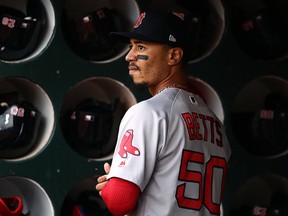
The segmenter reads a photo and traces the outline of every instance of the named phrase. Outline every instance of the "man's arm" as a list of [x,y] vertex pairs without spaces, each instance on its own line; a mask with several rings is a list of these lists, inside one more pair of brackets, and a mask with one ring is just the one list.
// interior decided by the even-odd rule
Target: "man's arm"
[[[141,191],[139,187],[135,184],[126,180],[118,178],[112,178],[107,181],[106,175],[98,177],[96,188],[104,201],[109,211],[115,216],[122,216],[132,212],[135,207],[136,207],[138,198]],[[107,175],[110,170],[110,166],[108,163],[104,163],[104,169]]]
[[122,216],[132,212],[135,207],[136,207],[138,199],[140,192],[140,188],[135,184],[126,180],[125,180],[115,177],[110,179],[104,187],[103,187],[101,195],[109,211],[115,216]]

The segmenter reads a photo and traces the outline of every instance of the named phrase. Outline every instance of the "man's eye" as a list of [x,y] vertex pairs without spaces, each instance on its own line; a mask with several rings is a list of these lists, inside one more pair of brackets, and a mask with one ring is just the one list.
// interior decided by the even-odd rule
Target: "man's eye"
[[139,45],[138,48],[138,50],[143,51],[145,48],[144,47]]

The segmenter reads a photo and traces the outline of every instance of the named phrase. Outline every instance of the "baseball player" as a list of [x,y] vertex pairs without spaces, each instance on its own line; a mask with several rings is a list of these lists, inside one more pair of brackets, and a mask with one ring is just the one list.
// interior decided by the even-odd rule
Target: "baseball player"
[[223,195],[227,165],[231,152],[224,128],[220,121],[193,89],[189,84],[186,69],[188,62],[189,41],[187,35],[185,15],[173,12],[148,11],[141,14],[131,32],[112,32],[111,37],[130,44],[130,50],[126,57],[129,64],[129,74],[135,84],[142,84],[146,85],[152,97],[133,106],[127,111],[122,120],[120,125],[116,147],[111,166],[107,163],[103,164],[106,175],[99,177],[96,187],[111,213],[117,216],[129,215],[146,216],[182,216],[192,215],[197,216],[220,215],[220,207]]

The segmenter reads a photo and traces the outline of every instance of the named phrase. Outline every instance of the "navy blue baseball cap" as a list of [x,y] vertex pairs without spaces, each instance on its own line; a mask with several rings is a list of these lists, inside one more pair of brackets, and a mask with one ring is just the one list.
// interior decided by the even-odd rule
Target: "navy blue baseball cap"
[[138,18],[133,28],[130,32],[111,32],[110,35],[113,38],[119,41],[129,43],[131,38],[138,40],[166,44],[172,47],[180,47],[185,50],[188,46],[188,39],[186,18],[186,14],[181,12],[155,11],[148,11],[146,12],[142,12]]

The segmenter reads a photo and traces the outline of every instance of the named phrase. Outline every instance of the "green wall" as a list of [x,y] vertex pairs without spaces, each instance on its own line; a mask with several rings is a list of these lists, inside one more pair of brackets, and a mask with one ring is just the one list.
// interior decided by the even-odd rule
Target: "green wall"
[[[60,23],[63,1],[53,1],[56,21],[55,33],[51,41],[43,53],[35,58],[26,62],[14,63],[0,62],[0,74],[1,78],[20,76],[31,80],[39,85],[48,95],[52,103],[55,113],[55,119],[54,128],[48,145],[37,156],[21,161],[0,160],[1,177],[14,176],[20,176],[32,179],[40,184],[47,193],[51,200],[55,209],[55,215],[60,215],[60,211],[63,200],[69,191],[74,185],[91,176],[103,174],[102,168],[105,161],[97,161],[88,159],[77,154],[68,146],[62,134],[60,126],[60,113],[64,98],[75,85],[86,79],[96,77],[108,77],[119,81],[129,87],[139,102],[150,95],[145,91],[136,91],[132,87],[124,57],[109,63],[93,63],[80,58],[68,47],[62,35]],[[236,140],[231,129],[230,116],[235,99],[242,88],[250,81],[260,76],[269,75],[278,76],[284,79],[288,79],[287,71],[288,65],[288,60],[265,62],[256,60],[244,53],[237,44],[231,32],[228,12],[225,31],[219,46],[206,58],[189,65],[189,75],[198,77],[211,85],[221,99],[225,115],[225,123],[233,152],[229,166],[224,199],[224,215],[229,215],[228,211],[239,188],[248,179],[258,175],[267,174],[273,174],[280,175],[286,178],[288,174],[285,165],[288,159],[286,155],[272,159],[256,157],[246,152]],[[138,0],[140,10],[159,5],[152,1]]]

